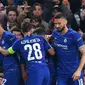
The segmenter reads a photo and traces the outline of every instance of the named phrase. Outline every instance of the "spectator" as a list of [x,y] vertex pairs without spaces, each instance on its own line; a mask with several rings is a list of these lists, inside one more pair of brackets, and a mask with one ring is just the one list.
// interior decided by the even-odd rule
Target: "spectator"
[[49,30],[48,34],[51,34],[54,29],[54,22],[53,24],[54,20],[54,16],[59,12],[61,12],[61,10],[59,6],[60,5],[55,5],[52,10],[52,19],[49,21],[49,25],[48,28],[49,26]]
[[70,10],[70,4],[68,0],[63,0],[63,2]]
[[74,29],[75,27],[75,30],[79,32],[80,34],[80,32],[84,33],[85,31],[85,27],[84,29],[85,25],[85,0],[82,0],[81,7],[74,15],[74,21],[75,21],[73,25],[72,26]]
[[40,16],[33,16],[32,18],[31,16],[30,22],[33,26],[33,30],[37,30],[33,33],[40,34],[45,34],[45,28],[43,24],[42,23],[41,24],[42,20]]
[[7,7],[6,14],[7,16],[4,20],[3,24],[3,28],[8,31],[10,31],[9,26],[11,23],[17,23],[17,19],[18,13],[16,8],[14,7],[9,7],[8,9]]
[[8,7],[14,7],[15,6],[14,1],[15,0],[8,0]]
[[49,29],[48,27],[48,23],[43,20],[42,16],[43,12],[43,9],[41,5],[42,4],[36,3],[33,5],[33,10],[32,11],[33,15],[38,16],[40,16],[42,18],[42,22],[40,22],[44,25],[45,29],[45,33],[47,33]]
[[6,15],[6,11],[5,7],[1,2],[0,5],[0,21],[2,24],[3,20],[3,19]]
[[81,1],[83,0],[68,0],[70,4],[70,8],[73,14],[76,13],[81,6]]
[[53,5],[52,0],[45,0],[45,2],[43,6],[43,18],[48,24],[51,19],[52,15],[52,11]]
[[63,0],[53,0],[53,2],[55,5],[59,5],[60,8],[62,13],[64,13],[68,21],[68,24],[67,24],[70,28],[73,17],[71,10],[64,4],[63,5]]

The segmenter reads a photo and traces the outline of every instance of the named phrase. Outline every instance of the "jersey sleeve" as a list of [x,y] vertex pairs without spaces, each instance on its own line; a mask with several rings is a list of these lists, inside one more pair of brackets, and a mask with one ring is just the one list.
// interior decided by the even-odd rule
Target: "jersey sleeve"
[[55,33],[55,28],[52,33],[52,37],[54,37]]
[[84,43],[82,38],[79,33],[76,32],[74,35],[74,40],[77,46],[78,47],[82,46]]
[[10,44],[11,45],[17,40],[16,36],[10,32],[6,31],[5,31],[2,36],[2,38],[6,40],[6,42]]
[[50,42],[48,42],[44,39],[43,38],[44,42],[44,46],[46,51],[48,51],[51,47],[52,46],[48,43]]
[[19,51],[20,45],[19,44],[19,40],[15,41],[13,45],[11,45],[13,46],[9,48],[8,51],[10,54],[14,54],[14,53]]
[[56,48],[56,46],[55,43],[56,45],[55,40],[54,38],[56,34],[56,29],[54,29],[52,33],[52,34],[51,38],[49,42],[54,49]]

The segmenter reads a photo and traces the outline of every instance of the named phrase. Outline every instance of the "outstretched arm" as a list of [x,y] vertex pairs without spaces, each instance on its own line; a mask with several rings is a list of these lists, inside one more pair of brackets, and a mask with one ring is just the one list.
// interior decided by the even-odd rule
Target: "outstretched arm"
[[6,50],[1,47],[0,46],[0,51],[3,55],[7,56],[5,55],[9,55],[9,54],[8,50]]
[[8,50],[6,50],[1,47],[0,46],[0,51],[3,55],[7,56],[5,55],[14,54],[15,53],[12,48],[11,46]]

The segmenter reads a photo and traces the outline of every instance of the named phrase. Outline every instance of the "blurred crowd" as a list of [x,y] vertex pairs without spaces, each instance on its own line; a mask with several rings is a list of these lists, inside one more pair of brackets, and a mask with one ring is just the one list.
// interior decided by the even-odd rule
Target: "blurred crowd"
[[[34,33],[39,35],[46,34],[51,34],[54,28],[54,16],[59,12],[63,12],[65,15],[68,21],[67,27],[68,25],[69,29],[70,27],[76,31],[80,33],[80,34],[83,38],[84,42],[85,40],[85,0],[0,0],[0,24],[2,24],[3,28],[7,31],[9,31],[13,33],[14,32],[18,38],[19,38],[23,37],[21,35],[21,28],[23,23],[27,22],[31,23],[33,27]],[[54,61],[52,61],[48,59],[47,60],[48,65],[51,70],[51,71],[55,73],[53,69],[52,71],[54,63],[53,65],[53,62],[55,62],[55,59],[51,59]],[[0,69],[1,67],[0,71],[2,72],[3,71],[2,67],[2,62],[0,62],[1,66]],[[52,80],[52,85],[56,85],[53,83],[55,83],[55,79]],[[55,78],[55,76],[56,75],[52,74],[54,77],[52,78]],[[1,76],[3,77],[3,74],[0,75]],[[52,68],[50,67],[51,65],[52,67]]]

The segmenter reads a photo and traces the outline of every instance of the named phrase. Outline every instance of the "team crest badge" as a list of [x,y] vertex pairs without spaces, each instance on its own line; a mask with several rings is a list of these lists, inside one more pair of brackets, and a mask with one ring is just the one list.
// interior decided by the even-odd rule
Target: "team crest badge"
[[58,39],[56,37],[53,39]]
[[67,41],[67,39],[64,39],[64,43],[68,42]]

